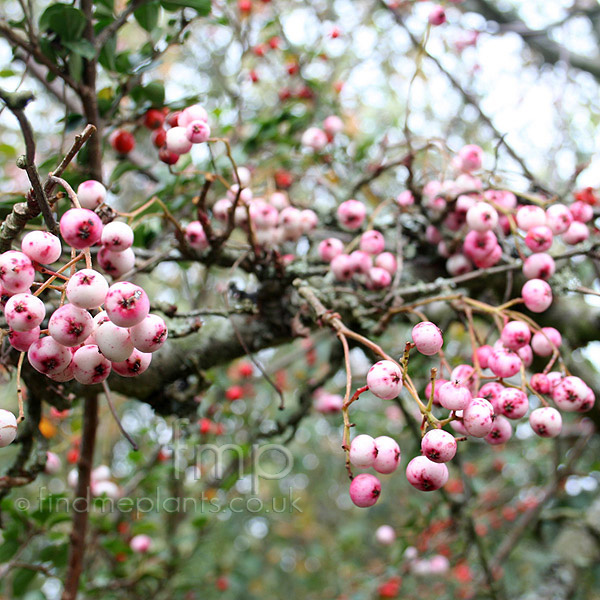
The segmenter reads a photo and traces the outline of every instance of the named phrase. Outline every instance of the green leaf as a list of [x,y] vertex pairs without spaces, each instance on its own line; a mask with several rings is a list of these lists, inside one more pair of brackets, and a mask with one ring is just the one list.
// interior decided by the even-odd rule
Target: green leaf
[[83,58],[78,54],[71,54],[69,58],[68,64],[69,72],[72,78],[79,82],[81,80],[83,72]]
[[121,160],[117,165],[113,171],[110,177],[111,182],[117,181],[122,175],[129,171],[136,170],[138,167],[134,164],[125,160]]
[[145,86],[145,95],[152,105],[156,107],[161,107],[164,105],[165,95],[165,91],[164,86],[160,83],[156,81],[152,81]]
[[11,539],[4,542],[0,547],[0,562],[6,562],[16,553],[20,546],[17,540]]
[[176,11],[182,8],[191,8],[197,11],[200,16],[207,16],[211,11],[211,0],[161,0],[161,4],[165,10],[172,11]]
[[90,60],[94,58],[95,54],[95,50],[93,45],[89,41],[82,39],[78,40],[72,41],[63,41],[63,46],[68,49],[84,58]]
[[59,35],[62,41],[74,41],[80,39],[86,24],[86,18],[82,11],[67,4],[57,3],[50,5],[41,16],[39,22],[39,27],[41,31],[51,30]]
[[13,577],[13,597],[18,598],[23,597],[23,596],[29,585],[36,576],[37,572],[31,569],[26,569],[23,568],[15,570]]
[[102,48],[99,57],[99,62],[103,67],[109,71],[116,71],[116,36],[112,36],[114,37],[109,38]]
[[139,25],[144,29],[149,32],[156,28],[158,23],[161,9],[161,7],[158,1],[154,1],[143,5],[134,11],[134,16]]

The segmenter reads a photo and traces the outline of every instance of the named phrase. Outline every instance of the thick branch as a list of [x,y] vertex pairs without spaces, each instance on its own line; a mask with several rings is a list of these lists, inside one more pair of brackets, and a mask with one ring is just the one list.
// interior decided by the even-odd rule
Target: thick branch
[[85,551],[85,542],[90,506],[90,482],[98,420],[98,402],[97,395],[86,398],[84,406],[83,427],[80,458],[78,465],[78,478],[76,490],[76,502],[72,529],[70,537],[70,544],[68,564],[64,590],[62,596],[62,600],[75,600],[77,596],[80,576],[83,568],[83,559]]

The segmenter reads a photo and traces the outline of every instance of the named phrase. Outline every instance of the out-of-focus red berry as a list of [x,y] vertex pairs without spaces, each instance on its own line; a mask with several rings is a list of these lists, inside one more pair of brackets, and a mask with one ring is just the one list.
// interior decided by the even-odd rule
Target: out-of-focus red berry
[[164,113],[160,110],[156,109],[150,109],[145,113],[144,120],[144,125],[149,129],[154,130],[158,129],[162,127],[165,121],[165,117]]
[[122,154],[127,154],[133,150],[135,146],[135,139],[132,133],[124,130],[116,130],[111,135],[109,140],[113,148],[117,153]]
[[166,130],[161,127],[161,128],[153,130],[151,136],[151,140],[154,146],[160,149],[165,145],[166,139]]
[[237,400],[242,398],[244,394],[243,388],[239,385],[230,386],[226,391],[225,395],[228,400],[233,401]]

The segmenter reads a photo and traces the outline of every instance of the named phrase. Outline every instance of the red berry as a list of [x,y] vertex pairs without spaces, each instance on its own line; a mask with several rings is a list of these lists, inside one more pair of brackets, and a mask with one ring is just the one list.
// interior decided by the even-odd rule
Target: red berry
[[253,372],[253,368],[251,364],[247,362],[246,362],[239,364],[239,375],[244,378],[246,378],[252,376]]
[[294,75],[298,72],[299,68],[298,64],[294,62],[295,63],[289,63],[286,67],[287,71],[289,75]]
[[256,46],[253,49],[254,54],[259,57],[263,57],[265,55],[266,49],[265,45],[264,44],[260,44]]
[[281,41],[279,37],[275,36],[274,36],[268,42],[271,49],[275,49],[279,48]]
[[293,178],[291,173],[285,170],[277,170],[274,175],[275,183],[277,188],[287,189],[291,186],[293,182]]
[[161,127],[152,131],[151,138],[152,143],[155,147],[160,148],[165,145],[166,139],[166,133],[165,129]]
[[165,119],[165,115],[161,110],[155,109],[150,109],[145,113],[144,120],[144,124],[148,129],[155,130],[160,128],[163,126]]
[[249,74],[250,78],[253,83],[255,83],[259,81],[259,77],[256,71],[255,70],[251,70]]
[[211,431],[212,427],[212,423],[209,419],[205,418],[201,418],[198,423],[199,425],[199,430],[200,434],[207,434]]
[[222,576],[216,579],[216,586],[218,590],[222,591],[226,591],[229,587],[229,582],[227,578],[228,577]]
[[228,400],[232,401],[237,400],[243,397],[243,387],[236,385],[229,387],[226,391],[225,395]]
[[251,0],[238,0],[238,9],[243,13],[247,13],[251,12],[252,8],[252,4]]
[[124,130],[115,130],[110,137],[110,142],[114,150],[120,154],[127,154],[133,150],[135,146],[135,139],[132,133]]
[[161,161],[169,165],[176,164],[179,159],[180,155],[174,152],[169,151],[167,148],[161,148],[158,154]]
[[79,459],[79,449],[74,447],[67,452],[67,462],[71,464],[76,464]]
[[178,118],[182,111],[177,111],[170,113],[167,117],[167,124],[171,127],[176,127],[178,124]]

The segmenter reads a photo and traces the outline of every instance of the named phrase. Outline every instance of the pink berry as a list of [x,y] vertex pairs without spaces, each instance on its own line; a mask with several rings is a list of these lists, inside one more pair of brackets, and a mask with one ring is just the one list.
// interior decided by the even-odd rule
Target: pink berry
[[484,193],[484,198],[500,206],[505,209],[510,210],[515,208],[517,204],[517,200],[516,196],[512,192],[503,190],[486,190]]
[[377,542],[383,545],[389,545],[393,544],[396,538],[396,534],[394,530],[391,526],[387,525],[383,525],[378,527],[375,533],[375,538]]
[[487,436],[491,432],[493,425],[493,420],[494,412],[491,403],[482,398],[474,398],[463,412],[462,422],[468,434],[474,437],[482,438]]
[[326,133],[333,136],[343,131],[344,127],[344,124],[341,118],[336,115],[330,115],[324,119],[323,124],[323,128]]
[[99,242],[101,238],[103,226],[99,217],[92,210],[81,208],[72,208],[65,212],[60,220],[60,231],[63,238],[67,244],[76,249],[85,249]]
[[363,233],[360,239],[360,250],[361,250],[371,255],[376,255],[382,252],[385,247],[385,241],[383,235],[378,231],[374,230],[370,230]]
[[532,227],[527,233],[525,239],[525,243],[531,251],[535,253],[540,252],[544,252],[552,246],[553,238],[553,234],[549,227],[543,225],[541,226]]
[[[259,198],[255,198],[251,201],[249,210],[252,223],[257,230],[269,230],[277,226],[279,221],[279,214],[278,210],[263,199]],[[301,218],[303,213],[301,212]]]
[[15,415],[11,412],[4,409],[0,409],[0,447],[5,447],[12,443],[16,437],[17,431],[17,421]]
[[[185,130],[185,134],[187,138],[192,144],[196,144],[206,142],[210,137],[211,130],[209,126],[205,121],[199,120],[195,120],[188,124]],[[168,131],[167,133],[167,139],[168,137]]]
[[377,267],[371,267],[367,274],[367,280],[366,285],[368,289],[373,290],[379,290],[387,288],[391,283],[391,276],[389,272],[384,269]]
[[557,409],[550,407],[542,407],[532,411],[529,417],[530,425],[534,432],[541,437],[551,438],[556,437],[560,434],[562,427],[562,417]]
[[474,394],[476,389],[475,382],[475,372],[474,368],[470,365],[466,364],[461,364],[454,368],[451,373],[450,380],[452,381],[456,380],[462,385],[466,387]]
[[28,351],[28,359],[33,368],[42,373],[47,375],[59,373],[66,369],[71,361],[72,354],[69,348],[55,341],[53,337],[49,336],[38,339],[32,343]]
[[388,360],[382,360],[372,365],[367,374],[367,385],[372,393],[376,396],[382,399],[389,400],[398,396],[402,388],[403,384],[401,371],[399,366]]
[[35,273],[31,260],[22,252],[10,250],[0,254],[0,282],[4,290],[12,294],[20,293],[28,291],[34,281]]
[[46,457],[46,463],[44,469],[44,473],[51,475],[57,474],[61,468],[61,460],[59,456],[55,453],[47,450]]
[[527,395],[521,390],[514,388],[504,388],[500,394],[499,401],[502,413],[508,418],[516,420],[522,418],[527,413],[529,406],[529,401]]
[[135,347],[142,352],[151,353],[156,351],[163,346],[167,338],[168,332],[167,326],[164,320],[157,315],[152,314],[148,314],[140,323],[130,328],[131,341]]
[[468,258],[461,254],[454,254],[447,260],[446,264],[446,268],[448,272],[451,276],[455,276],[467,273],[473,270],[473,268]]
[[448,470],[445,464],[433,462],[424,456],[417,456],[408,463],[406,470],[406,475],[407,479],[412,486],[421,491],[434,491],[440,489],[448,481]]
[[395,471],[399,464],[401,456],[401,452],[399,447],[395,440],[387,436],[378,436],[374,441],[377,453],[373,463],[374,470],[383,474],[389,474]]
[[337,216],[340,224],[347,229],[354,230],[360,228],[366,216],[366,206],[361,202],[354,199],[350,199],[340,204],[337,210]]
[[558,235],[563,233],[566,231],[573,220],[573,217],[568,208],[562,204],[554,204],[547,209],[546,213],[548,226],[554,235]]
[[188,138],[186,128],[178,126],[169,129],[166,133],[166,147],[168,151],[180,155],[188,153],[191,149],[193,144]]
[[333,258],[330,264],[331,270],[335,278],[339,281],[348,281],[353,278],[354,270],[353,262],[350,256],[346,254],[340,254]]
[[414,326],[412,330],[412,338],[418,351],[427,356],[431,356],[439,352],[443,345],[443,339],[441,330],[433,323],[428,321],[424,321]]
[[537,392],[541,394],[547,394],[552,390],[550,381],[546,375],[542,373],[535,373],[531,378],[530,383],[531,387]]
[[373,265],[373,261],[372,256],[361,250],[357,250],[350,253],[350,258],[352,266],[353,271],[358,274],[367,274]]
[[502,248],[498,243],[492,250],[489,254],[482,258],[478,258],[474,257],[473,262],[477,268],[488,268],[498,263],[502,256]]
[[502,412],[500,400],[500,396],[501,392],[505,389],[503,385],[497,382],[490,382],[483,385],[480,389],[478,393],[478,397],[481,397],[489,401],[492,406],[494,410],[494,414],[498,415]]
[[132,248],[125,249],[124,251],[118,252],[112,251],[105,247],[102,247],[98,253],[98,263],[103,270],[114,278],[118,278],[132,270],[135,265],[135,254]]
[[134,553],[146,553],[150,548],[152,544],[152,540],[149,536],[144,534],[140,534],[133,537],[130,542],[130,547]]
[[289,200],[287,196],[284,192],[273,192],[269,197],[269,203],[275,208],[280,211],[289,206]]
[[45,317],[46,312],[44,304],[39,298],[28,293],[19,293],[9,298],[5,305],[4,312],[7,324],[13,331],[22,332],[30,331],[36,328],[41,324]]
[[451,434],[441,429],[433,429],[426,433],[421,442],[421,449],[424,456],[436,463],[444,463],[453,459],[457,450],[457,445],[456,438]]
[[504,327],[501,334],[501,340],[504,346],[509,349],[515,351],[528,344],[531,338],[531,332],[528,325],[521,321],[514,320],[507,323]]
[[319,222],[318,216],[313,210],[309,209],[305,209],[300,212],[300,223],[303,233],[308,233],[314,230],[317,226]]
[[195,104],[190,106],[185,109],[178,115],[177,120],[177,125],[181,127],[186,127],[192,122],[197,120],[208,121],[208,114],[206,110],[199,104]]
[[83,343],[93,330],[93,319],[89,312],[72,304],[66,304],[57,309],[50,317],[48,327],[50,335],[59,343],[68,347],[73,347]]
[[519,228],[525,231],[529,231],[532,228],[546,225],[546,214],[542,207],[532,205],[523,205],[517,210],[516,221]]
[[588,394],[588,387],[579,377],[573,376],[566,376],[552,390],[552,398],[558,409],[568,412],[574,412],[578,411],[585,401]]
[[337,256],[343,253],[344,249],[344,245],[342,241],[336,238],[328,238],[320,242],[318,249],[319,255],[321,260],[325,262],[329,263]]
[[383,252],[375,257],[374,265],[387,271],[391,275],[395,275],[397,268],[397,261],[395,256],[390,252]]
[[22,252],[32,261],[42,264],[51,264],[57,261],[61,256],[62,252],[62,248],[60,240],[57,236],[45,231],[36,230],[30,232],[25,235],[21,243]]
[[431,10],[429,14],[428,21],[433,26],[437,26],[441,25],[446,22],[446,14],[444,8],[441,6],[434,6]]
[[27,352],[32,344],[40,338],[40,328],[39,326],[31,330],[23,332],[9,330],[8,335],[9,341],[12,347],[21,352]]
[[520,348],[516,351],[523,364],[526,368],[532,365],[533,359],[533,353],[532,349],[530,345],[525,345]]
[[483,260],[491,254],[498,245],[497,238],[493,231],[486,231],[482,232],[476,231],[469,231],[465,237],[463,245],[463,251],[466,256],[473,260]]
[[318,152],[322,151],[327,144],[328,140],[326,133],[322,130],[316,127],[310,127],[303,133],[301,141],[302,145],[313,150],[313,151]]
[[491,355],[494,351],[490,345],[483,345],[478,347],[476,351],[478,361],[480,368],[484,369],[488,368],[489,364],[489,359]]
[[577,201],[572,203],[569,208],[574,220],[579,222],[586,223],[593,219],[593,210],[592,206],[582,201]]
[[150,364],[152,359],[152,353],[143,353],[136,349],[135,348],[130,357],[124,361],[120,362],[113,362],[112,365],[113,370],[118,374],[124,377],[134,377],[139,375],[146,371]]
[[577,221],[573,221],[562,237],[564,242],[570,245],[574,245],[582,242],[588,239],[590,234],[588,226],[584,223]]
[[543,327],[540,332],[536,332],[533,337],[531,343],[532,348],[535,353],[540,356],[549,356],[553,353],[555,348],[559,348],[562,343],[562,337],[559,331],[552,327]]
[[549,373],[548,372],[547,377],[551,386],[551,390],[552,390],[562,381],[563,377],[563,375],[559,372],[553,371]]
[[364,473],[355,476],[351,483],[349,492],[352,502],[359,507],[369,507],[374,505],[377,501],[381,492],[381,485],[378,478],[370,474]]
[[315,392],[314,401],[314,409],[321,414],[329,414],[338,413],[342,410],[344,401],[342,396],[338,394],[330,394],[321,389],[320,393]]
[[77,189],[77,197],[82,208],[93,210],[102,204],[106,199],[107,191],[103,184],[94,180],[86,180],[79,185]]
[[469,172],[480,169],[482,165],[483,157],[483,150],[477,145],[470,144],[463,147],[459,152],[458,157],[460,164],[460,168],[462,171]]
[[497,350],[490,356],[488,366],[497,377],[503,378],[507,378],[511,377],[520,371],[522,363],[521,359],[516,353],[506,350]]
[[105,309],[111,321],[121,327],[131,327],[143,321],[149,311],[150,306],[148,297],[145,291],[140,287],[132,283],[124,281],[113,284],[109,289],[105,301]]
[[80,383],[87,385],[98,384],[105,380],[109,375],[111,371],[111,362],[100,353],[98,346],[94,345],[85,345],[76,350],[73,356],[73,370],[74,378]]
[[[440,389],[448,380],[441,378],[435,381],[434,396],[433,401],[434,405],[441,405],[439,398]],[[431,394],[431,382],[429,382],[425,389],[425,398],[428,402]]]
[[521,295],[527,308],[531,311],[537,313],[543,312],[551,305],[553,300],[551,287],[548,283],[540,279],[531,279],[525,283],[521,291]]
[[413,205],[415,201],[413,194],[410,190],[407,190],[402,192],[397,196],[396,201],[399,207],[405,208]]
[[512,427],[509,421],[504,416],[496,416],[493,422],[493,425],[491,430],[484,439],[488,443],[492,445],[500,445],[505,443],[512,437]]
[[104,226],[102,231],[101,240],[102,245],[112,252],[121,252],[131,247],[134,240],[134,233],[130,226],[123,222],[113,221]]
[[555,271],[555,261],[551,256],[545,253],[536,253],[526,258],[523,265],[523,273],[527,279],[541,279],[545,280],[551,278]]
[[126,360],[132,354],[134,347],[130,337],[130,333],[128,329],[120,327],[109,321],[96,328],[94,332],[94,340],[100,352],[111,362],[120,362]]
[[587,390],[587,394],[583,402],[577,410],[578,413],[587,412],[592,409],[595,404],[595,395],[592,389],[588,387]]
[[215,203],[212,207],[212,212],[214,217],[218,220],[222,222],[227,222],[229,216],[229,212],[233,204],[229,198],[221,198],[215,202]]
[[460,381],[455,379],[447,382],[442,385],[439,390],[439,403],[445,408],[453,411],[465,409],[471,401],[472,395],[468,388],[460,384]]
[[96,308],[103,304],[109,288],[108,283],[103,275],[92,269],[82,269],[71,276],[66,288],[66,296],[70,303],[80,308],[91,309]]
[[350,461],[353,465],[359,468],[369,468],[373,466],[373,463],[377,455],[377,450],[374,439],[370,436],[365,434],[361,434],[354,438],[351,443],[349,455]]
[[490,205],[484,202],[479,202],[467,211],[466,219],[468,227],[472,230],[483,232],[494,229],[498,222],[498,215],[496,210]]
[[199,221],[191,221],[185,228],[185,239],[192,248],[202,251],[206,250],[209,246],[209,242],[203,227]]

